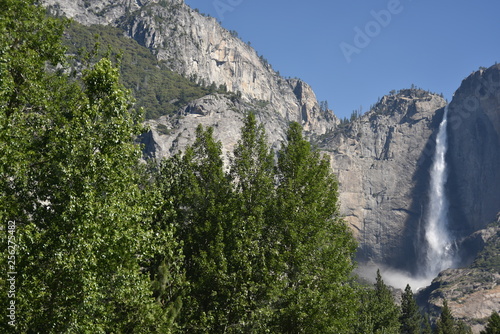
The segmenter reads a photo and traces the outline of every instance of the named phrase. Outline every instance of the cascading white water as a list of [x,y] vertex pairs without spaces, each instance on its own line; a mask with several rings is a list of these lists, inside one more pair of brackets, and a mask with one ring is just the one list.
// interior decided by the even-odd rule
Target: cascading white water
[[431,170],[431,176],[429,194],[429,204],[426,216],[425,225],[425,237],[427,245],[426,251],[424,275],[427,277],[434,277],[441,271],[452,266],[453,262],[452,240],[448,228],[448,210],[449,206],[446,194],[445,188],[447,177],[447,167],[445,158],[448,144],[447,141],[447,125],[448,105],[445,108],[443,119],[440,125],[436,141],[436,147],[433,159],[433,164]]

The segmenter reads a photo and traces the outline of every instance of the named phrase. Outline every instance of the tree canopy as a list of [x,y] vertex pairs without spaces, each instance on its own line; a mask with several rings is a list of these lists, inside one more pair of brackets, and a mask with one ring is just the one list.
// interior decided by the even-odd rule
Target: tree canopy
[[2,153],[0,160],[1,188],[0,216],[3,222],[15,222],[15,257],[10,264],[15,269],[15,294],[10,300],[2,293],[4,303],[15,303],[17,318],[13,324],[1,323],[4,329],[19,332],[68,333],[81,332],[169,332],[166,307],[153,298],[150,278],[142,265],[149,262],[164,240],[155,239],[148,223],[147,196],[141,188],[139,160],[141,150],[134,140],[142,131],[142,112],[133,110],[130,94],[119,83],[118,69],[107,58],[89,65],[80,78],[73,78],[58,70],[47,71],[47,65],[64,66],[64,51],[60,44],[63,26],[61,21],[46,17],[44,9],[27,0],[2,0],[0,45],[1,51],[0,142]]

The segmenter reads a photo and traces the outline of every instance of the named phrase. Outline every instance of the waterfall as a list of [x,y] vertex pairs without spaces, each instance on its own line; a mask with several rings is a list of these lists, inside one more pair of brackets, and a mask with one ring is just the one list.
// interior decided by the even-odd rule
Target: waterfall
[[426,242],[425,257],[425,266],[423,274],[427,277],[435,277],[439,272],[452,266],[453,262],[453,251],[452,246],[453,242],[448,229],[448,212],[449,204],[447,198],[445,189],[447,178],[447,167],[445,158],[448,144],[447,141],[447,127],[448,105],[445,108],[443,119],[440,125],[436,141],[436,147],[432,163],[429,194],[429,204],[425,218],[425,238]]

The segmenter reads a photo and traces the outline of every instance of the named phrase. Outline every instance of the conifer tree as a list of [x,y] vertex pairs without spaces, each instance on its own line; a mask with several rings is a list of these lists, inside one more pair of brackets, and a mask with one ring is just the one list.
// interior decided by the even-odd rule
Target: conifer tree
[[376,333],[398,333],[400,325],[399,321],[400,311],[397,305],[391,292],[381,277],[380,270],[377,270],[377,274],[374,293],[374,302],[373,309],[375,314],[374,331]]
[[355,324],[356,332],[363,333],[400,333],[400,328],[401,326],[399,321],[400,313],[399,307],[395,303],[394,298],[391,292],[384,282],[378,269],[376,278],[376,282],[374,285],[374,289],[366,290],[362,290],[360,293],[360,306],[358,312],[358,320]]
[[472,329],[463,321],[459,320],[456,324],[456,333],[459,334],[472,334]]
[[446,298],[443,302],[443,305],[440,316],[437,321],[436,326],[434,333],[439,334],[471,334],[472,332],[471,328],[462,321],[457,321],[453,316],[449,307]]
[[421,325],[422,330],[422,334],[432,334],[432,330],[430,320],[428,315],[426,312],[422,318],[422,327]]
[[400,320],[401,326],[401,334],[419,334],[421,327],[421,318],[422,318],[412,292],[411,287],[407,285],[403,294],[402,293],[401,310]]
[[485,328],[481,333],[482,334],[500,334],[500,317],[497,312],[493,312],[489,318],[488,317],[488,322]]
[[435,332],[437,334],[454,334],[455,332],[455,322],[450,310],[448,306],[447,300],[444,300],[443,305],[440,316],[437,321]]

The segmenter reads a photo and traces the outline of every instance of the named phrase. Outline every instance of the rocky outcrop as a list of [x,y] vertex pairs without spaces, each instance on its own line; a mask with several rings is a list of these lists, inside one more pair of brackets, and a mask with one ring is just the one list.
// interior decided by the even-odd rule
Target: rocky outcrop
[[131,37],[150,49],[159,59],[167,63],[169,68],[186,77],[206,85],[224,86],[230,92],[239,93],[246,102],[257,101],[265,101],[270,103],[274,111],[287,121],[296,121],[302,124],[307,132],[322,134],[335,127],[338,120],[330,110],[321,110],[313,90],[302,80],[283,78],[276,73],[263,57],[259,56],[254,49],[239,39],[235,34],[221,27],[215,18],[205,16],[190,8],[181,0],[108,0],[104,1],[88,0],[44,0],[45,4],[54,12],[71,17],[83,24],[109,24],[120,27]]
[[321,142],[320,148],[330,155],[334,172],[338,175],[341,209],[347,220],[355,230],[360,244],[359,260],[363,262],[377,262],[404,268],[415,263],[415,244],[422,208],[425,203],[428,175],[427,171],[433,152],[433,136],[443,115],[443,107],[447,104],[442,97],[419,90],[403,90],[397,94],[382,98],[375,108],[350,124],[340,127]]
[[224,156],[226,162],[240,136],[240,129],[243,125],[244,118],[249,110],[255,113],[258,121],[264,125],[269,141],[276,150],[285,139],[285,134],[289,122],[273,111],[269,103],[257,103],[243,102],[239,99],[222,94],[216,94],[207,96],[189,103],[185,108],[180,109],[176,115],[170,117],[166,116],[146,122],[151,130],[141,139],[145,146],[145,153],[152,158],[159,159],[170,156],[184,149],[194,141],[196,129],[200,124],[205,128],[213,126],[215,139],[221,142]]
[[52,13],[59,16],[65,16],[85,25],[98,24],[106,25],[111,24],[125,15],[153,2],[157,2],[159,0],[73,0],[66,1],[62,0],[42,0],[42,4],[47,7],[50,11]]
[[479,333],[483,326],[484,321],[495,311],[500,310],[500,274],[497,272],[485,271],[480,269],[469,268],[465,269],[449,269],[441,273],[433,282],[431,286],[421,293],[428,295],[428,310],[438,316],[441,308],[442,308],[444,299],[446,299],[454,317],[463,321],[473,328],[475,333]]
[[449,108],[449,150],[448,159],[450,167],[450,199],[453,225],[457,235],[466,235],[474,231],[484,228],[485,223],[493,220],[500,207],[500,65],[496,65],[487,69],[483,69],[472,74],[462,82],[461,86],[456,92]]

